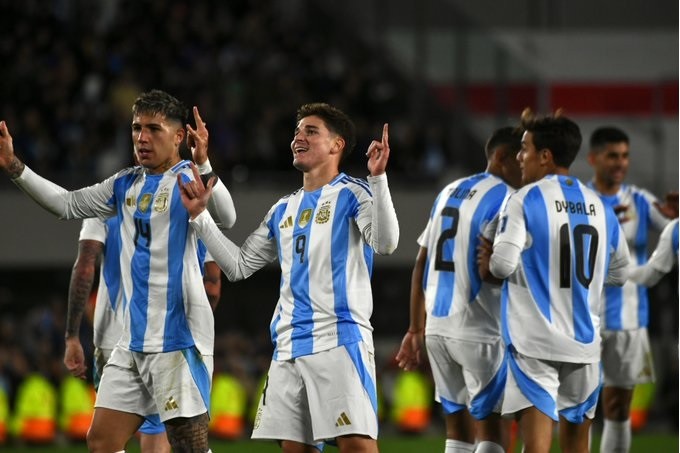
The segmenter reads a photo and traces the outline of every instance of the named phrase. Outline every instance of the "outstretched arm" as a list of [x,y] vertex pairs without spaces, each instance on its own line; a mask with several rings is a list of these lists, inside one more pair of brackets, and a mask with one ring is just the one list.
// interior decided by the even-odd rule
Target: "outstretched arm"
[[79,337],[79,332],[83,314],[92,289],[97,262],[103,250],[103,245],[100,241],[88,240],[81,240],[77,257],[73,267],[68,293],[68,304],[66,322],[64,364],[70,373],[76,377],[85,378],[87,369],[82,346]]
[[197,167],[192,163],[192,169],[195,179],[191,181],[182,182],[181,174],[177,176],[182,202],[189,213],[191,218],[190,223],[201,239],[214,259],[230,281],[238,281],[246,278],[259,269],[276,259],[277,255],[276,244],[269,237],[267,227],[263,224],[250,235],[241,247],[237,246],[222,233],[213,220],[205,211],[215,179],[210,180],[205,186],[199,177]]
[[425,306],[425,296],[423,288],[423,279],[425,267],[427,263],[427,248],[421,247],[416,258],[416,262],[412,273],[410,297],[410,321],[408,330],[404,336],[396,358],[399,367],[407,371],[414,370],[422,363],[424,348],[424,337],[426,317]]

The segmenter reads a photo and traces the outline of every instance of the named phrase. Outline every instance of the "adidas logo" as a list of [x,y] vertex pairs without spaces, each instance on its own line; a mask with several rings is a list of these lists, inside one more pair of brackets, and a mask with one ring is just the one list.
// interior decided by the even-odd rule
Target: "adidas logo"
[[340,426],[344,426],[351,425],[351,422],[349,418],[346,414],[345,412],[342,412],[338,418],[335,425],[336,427]]
[[288,228],[293,226],[293,220],[292,216],[288,216],[282,224],[280,224],[280,229]]
[[168,411],[174,410],[178,409],[178,404],[174,401],[173,397],[170,397],[166,403],[165,406],[165,410]]

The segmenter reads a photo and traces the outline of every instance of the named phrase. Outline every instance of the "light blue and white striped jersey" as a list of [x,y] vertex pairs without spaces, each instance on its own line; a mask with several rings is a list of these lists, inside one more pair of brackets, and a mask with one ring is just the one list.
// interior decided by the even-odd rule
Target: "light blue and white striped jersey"
[[592,363],[600,361],[600,315],[603,287],[608,275],[616,270],[627,269],[629,257],[627,247],[614,211],[603,203],[596,193],[571,176],[548,175],[539,181],[525,186],[509,197],[503,208],[494,244],[494,254],[499,243],[518,247],[521,251],[516,269],[506,280],[502,289],[502,326],[504,340],[522,354],[539,359],[578,363]]
[[68,193],[63,218],[118,216],[120,243],[119,261],[125,311],[123,330],[118,344],[124,348],[139,352],[164,352],[188,348],[195,345],[203,355],[212,355],[214,339],[214,324],[213,315],[204,289],[197,248],[197,235],[188,223],[189,215],[181,201],[177,180],[178,173],[186,180],[193,179],[189,161],[181,161],[163,174],[149,174],[141,167],[134,167],[123,170],[99,184]]
[[[100,273],[95,306],[93,324],[93,343],[95,347],[105,349],[113,349],[120,339],[124,324],[126,302],[123,296],[120,264],[121,248],[120,233],[118,217],[110,217],[104,220],[97,218],[90,218],[83,220],[79,236],[79,241],[88,240],[96,241],[103,244],[103,251],[100,263]],[[204,244],[199,239],[198,248],[199,263],[213,261],[206,249]]]
[[242,280],[278,258],[281,270],[280,293],[270,326],[271,337],[274,345],[273,360],[286,360],[361,341],[372,351],[373,343],[370,319],[373,305],[370,279],[372,271],[373,253],[390,254],[396,249],[399,237],[399,226],[389,191],[386,173],[360,180],[341,173],[317,190],[307,192],[301,189],[276,201],[260,224],[239,247],[226,237],[207,213],[203,212],[189,222],[199,234],[213,257],[230,281]]
[[[625,213],[619,216],[626,218],[620,223],[628,245],[632,260],[639,265],[644,264],[647,260],[650,228],[660,232],[670,220],[657,210],[654,204],[658,199],[648,191],[633,185],[623,184],[616,195],[611,196],[597,193],[605,203],[613,207],[622,205],[628,207]],[[608,330],[621,330],[647,327],[649,320],[649,304],[647,288],[629,281],[622,287],[606,287],[603,323],[602,328]],[[597,192],[591,180],[588,186]]]
[[371,318],[373,305],[370,281],[373,261],[373,252],[362,236],[362,229],[370,222],[372,197],[367,181],[340,174],[332,182],[313,192],[300,190],[279,200],[271,209],[265,218],[262,227],[267,229],[268,238],[275,242],[281,270],[280,295],[270,326],[271,336],[275,346],[274,360],[285,360],[326,350],[342,345],[362,341],[368,344],[370,351],[373,347]]
[[120,264],[120,239],[117,217],[111,217],[105,220],[97,218],[88,218],[83,221],[78,241],[89,240],[98,241],[104,245],[100,265],[100,274],[93,320],[93,343],[95,347],[105,349],[113,349],[120,338],[124,323],[123,322],[125,306],[122,295]]
[[481,173],[454,181],[446,186],[436,198],[426,227],[418,239],[418,244],[427,250],[427,262],[423,279],[427,317],[425,331],[427,335],[436,335],[480,342],[496,342],[500,334],[500,291],[498,287],[483,282],[479,276],[477,264],[477,249],[479,238],[486,226],[498,213],[505,197],[513,189],[501,179],[489,173]]

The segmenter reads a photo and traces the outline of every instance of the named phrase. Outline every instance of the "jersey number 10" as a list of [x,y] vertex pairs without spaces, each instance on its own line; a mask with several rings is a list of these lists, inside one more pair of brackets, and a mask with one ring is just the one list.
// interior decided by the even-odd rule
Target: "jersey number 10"
[[[571,288],[572,262],[574,262],[576,278],[583,287],[588,288],[593,278],[595,264],[599,239],[597,230],[593,226],[585,224],[580,224],[575,226],[572,234],[570,234],[569,225],[565,223],[560,228],[559,241],[560,245],[559,260],[560,288]],[[571,246],[572,236],[574,244],[574,260],[572,260],[572,248]]]

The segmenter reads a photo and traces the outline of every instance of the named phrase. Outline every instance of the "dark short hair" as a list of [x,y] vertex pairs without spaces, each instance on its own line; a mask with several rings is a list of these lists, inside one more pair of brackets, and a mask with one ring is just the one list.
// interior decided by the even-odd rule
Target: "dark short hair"
[[186,124],[188,119],[188,109],[180,100],[161,90],[153,89],[139,95],[132,107],[132,114],[150,114],[152,115],[159,114],[163,115],[166,119],[178,121],[182,125]]
[[569,168],[575,159],[580,149],[582,138],[580,130],[578,126],[575,122],[564,116],[562,116],[560,111],[554,115],[548,116],[536,116],[526,108],[521,117],[521,126],[523,130],[532,133],[533,142],[537,150],[544,149],[548,149],[551,151],[555,164],[561,167]]
[[600,127],[593,131],[590,137],[590,145],[591,149],[600,148],[609,143],[618,143],[622,142],[629,143],[629,138],[627,134],[619,128],[611,126],[606,126],[604,127]]
[[487,160],[491,157],[495,150],[500,146],[506,146],[511,151],[519,151],[521,147],[521,140],[523,131],[519,128],[515,127],[503,127],[495,130],[486,142],[485,149]]
[[352,120],[341,110],[325,103],[307,103],[298,108],[296,118],[296,123],[302,119],[311,116],[317,116],[322,119],[328,129],[343,138],[345,142],[345,147],[341,157],[341,161],[345,159],[353,150],[356,145],[356,128]]

